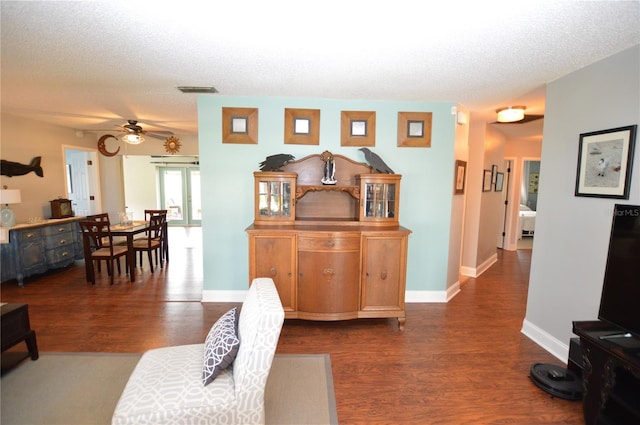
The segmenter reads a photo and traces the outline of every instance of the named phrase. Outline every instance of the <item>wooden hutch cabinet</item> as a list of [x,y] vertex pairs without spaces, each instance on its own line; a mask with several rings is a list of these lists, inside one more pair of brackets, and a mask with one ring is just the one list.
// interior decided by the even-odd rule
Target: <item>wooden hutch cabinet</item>
[[[271,277],[276,284],[287,318],[314,320],[341,320],[361,318],[397,318],[401,330],[405,326],[405,288],[408,236],[411,231],[399,225],[400,175],[372,173],[372,169],[366,164],[353,161],[343,156],[326,152],[286,163],[280,171],[254,172],[255,208],[254,223],[246,229],[249,237],[249,281],[257,277]],[[332,184],[322,184],[328,162],[333,165],[334,174]]]

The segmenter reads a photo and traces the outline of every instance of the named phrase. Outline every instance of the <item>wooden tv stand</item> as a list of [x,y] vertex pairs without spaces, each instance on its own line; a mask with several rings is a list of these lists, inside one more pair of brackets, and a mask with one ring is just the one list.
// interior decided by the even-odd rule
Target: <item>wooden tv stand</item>
[[[283,171],[255,172],[255,221],[246,230],[249,236],[249,282],[258,277],[271,277],[275,283],[288,319],[326,320],[341,320],[361,318],[397,318],[401,330],[405,326],[405,289],[408,237],[411,231],[398,224],[400,185],[401,176],[394,174],[374,174],[368,165],[326,152],[321,155],[313,155],[285,164]],[[324,185],[320,184],[327,158],[333,160],[336,167],[336,184]]]
[[580,337],[583,362],[583,408],[585,424],[640,424],[640,418],[640,354],[640,339],[635,337],[623,338],[601,339],[614,334],[621,334],[625,331],[601,321],[584,321],[573,323],[573,332]]

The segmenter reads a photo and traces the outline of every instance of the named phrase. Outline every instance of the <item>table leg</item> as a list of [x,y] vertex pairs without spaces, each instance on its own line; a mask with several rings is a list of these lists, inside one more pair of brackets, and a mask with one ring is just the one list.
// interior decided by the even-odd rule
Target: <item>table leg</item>
[[127,234],[127,243],[128,251],[127,256],[129,268],[130,280],[131,282],[135,282],[135,252],[133,246],[133,234]]
[[32,360],[37,360],[39,356],[37,344],[36,339],[35,331],[31,330],[26,337],[25,340],[30,356]]
[[168,238],[168,225],[165,221],[164,228],[164,234],[163,252],[166,263],[167,262],[169,261],[169,257]]
[[93,263],[91,256],[91,252],[89,242],[86,235],[83,234],[83,249],[84,253],[85,265],[86,281],[94,283],[95,281]]

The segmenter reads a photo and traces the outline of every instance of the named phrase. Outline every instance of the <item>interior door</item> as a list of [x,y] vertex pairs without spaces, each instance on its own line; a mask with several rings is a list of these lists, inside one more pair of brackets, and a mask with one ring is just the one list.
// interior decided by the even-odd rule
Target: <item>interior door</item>
[[98,186],[95,182],[97,181],[98,169],[97,156],[95,151],[70,148],[64,148],[67,197],[71,200],[73,212],[77,216],[84,216],[97,213],[101,208],[100,196]]

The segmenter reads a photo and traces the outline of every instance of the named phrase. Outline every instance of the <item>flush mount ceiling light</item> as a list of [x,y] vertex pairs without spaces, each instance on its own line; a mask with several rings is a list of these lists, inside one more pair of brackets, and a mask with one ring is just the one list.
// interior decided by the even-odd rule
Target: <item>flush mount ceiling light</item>
[[137,134],[127,134],[122,137],[123,141],[129,144],[140,144],[144,142],[146,140],[141,135]]
[[496,110],[497,114],[497,121],[503,123],[516,122],[524,119],[524,112],[527,108],[524,106],[509,106]]

